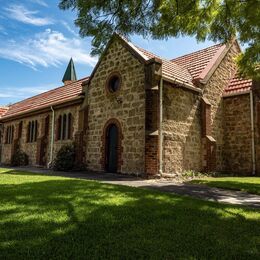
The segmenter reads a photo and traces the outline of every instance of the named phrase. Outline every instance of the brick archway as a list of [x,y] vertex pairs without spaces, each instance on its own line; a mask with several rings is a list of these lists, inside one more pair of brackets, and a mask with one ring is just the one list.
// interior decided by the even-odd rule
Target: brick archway
[[123,138],[122,129],[120,122],[117,119],[113,118],[109,120],[106,123],[103,128],[102,141],[101,153],[102,153],[101,161],[100,161],[102,168],[105,172],[106,168],[107,162],[107,132],[111,125],[116,125],[116,126],[118,130],[118,135],[117,154],[118,155],[117,162],[117,172],[121,172],[121,166],[123,165],[122,154],[123,150],[122,143]]

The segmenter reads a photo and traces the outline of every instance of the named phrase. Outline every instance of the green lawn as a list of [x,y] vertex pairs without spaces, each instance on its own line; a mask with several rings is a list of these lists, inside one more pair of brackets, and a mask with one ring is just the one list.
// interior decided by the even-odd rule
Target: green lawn
[[208,177],[210,178],[205,178],[191,181],[191,183],[202,184],[207,185],[213,187],[224,188],[228,189],[244,191],[249,193],[258,194],[260,195],[260,177],[218,177],[212,178],[214,177]]
[[8,170],[0,169],[0,259],[145,259],[260,259],[260,211],[242,207],[209,202],[142,189],[104,184],[98,182],[39,175]]

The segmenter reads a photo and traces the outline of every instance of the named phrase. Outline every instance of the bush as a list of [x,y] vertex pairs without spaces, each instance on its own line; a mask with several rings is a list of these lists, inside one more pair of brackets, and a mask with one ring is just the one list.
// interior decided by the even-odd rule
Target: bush
[[21,150],[19,149],[17,149],[17,150],[13,155],[11,159],[11,166],[27,166],[29,162],[29,158],[27,154]]
[[53,164],[53,169],[59,171],[70,171],[74,169],[75,165],[75,149],[74,145],[65,145],[61,147],[61,148],[58,152]]

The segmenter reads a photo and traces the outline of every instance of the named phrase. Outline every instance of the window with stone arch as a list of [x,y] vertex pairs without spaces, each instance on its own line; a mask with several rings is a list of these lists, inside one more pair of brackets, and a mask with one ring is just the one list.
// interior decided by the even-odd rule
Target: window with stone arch
[[6,134],[5,143],[7,144],[11,144],[13,143],[14,135],[14,127],[15,126],[11,125],[7,127],[6,130]]
[[61,115],[60,115],[58,119],[57,134],[57,140],[68,140],[72,139],[72,117],[71,113],[65,113]]
[[28,143],[32,143],[37,141],[38,133],[38,122],[37,120],[33,120],[28,123],[27,136],[27,141]]

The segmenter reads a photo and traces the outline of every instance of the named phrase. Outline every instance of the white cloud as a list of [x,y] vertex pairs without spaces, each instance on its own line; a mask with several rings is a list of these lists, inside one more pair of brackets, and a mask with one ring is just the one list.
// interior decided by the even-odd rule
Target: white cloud
[[10,6],[3,9],[6,11],[6,14],[9,18],[22,22],[26,24],[31,24],[37,26],[42,26],[46,25],[53,24],[53,22],[52,20],[48,18],[42,18],[34,16],[39,13],[37,12],[39,11],[31,11],[22,5],[18,5],[12,4],[14,5],[8,5]]
[[4,93],[0,93],[0,98],[8,98],[16,96],[15,95]]
[[63,21],[61,21],[61,22],[68,31],[75,36],[78,37],[78,34],[71,28],[67,22]]
[[35,95],[40,94],[47,91],[55,88],[60,86],[57,84],[45,84],[47,85],[30,86],[32,87],[26,86],[28,87],[6,87],[0,91],[2,91],[2,93],[0,93],[0,98],[9,98],[22,99],[30,97]]
[[1,24],[0,26],[0,34],[8,35],[8,34],[5,29]]
[[57,66],[64,62],[67,63],[72,56],[74,60],[77,63],[89,65],[93,67],[96,63],[97,59],[89,55],[89,50],[87,50],[82,41],[78,38],[67,38],[60,32],[48,29],[43,32],[35,35],[32,39],[25,39],[19,42],[12,40],[8,41],[0,45],[0,57],[18,62],[26,65],[36,70],[38,66],[48,67],[51,66]]
[[42,6],[47,7],[48,6],[46,2],[43,0],[31,0],[31,2],[38,4]]

